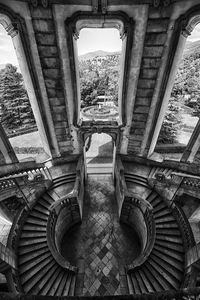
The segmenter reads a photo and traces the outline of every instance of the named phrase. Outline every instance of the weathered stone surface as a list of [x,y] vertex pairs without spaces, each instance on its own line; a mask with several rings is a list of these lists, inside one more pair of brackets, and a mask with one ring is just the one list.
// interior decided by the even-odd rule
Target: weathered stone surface
[[56,128],[56,130],[55,131],[57,136],[62,135],[68,135],[69,134],[69,130],[67,128],[63,127],[61,128]]
[[63,90],[59,89],[49,88],[47,88],[47,93],[48,97],[53,98],[55,97],[60,98],[64,97],[64,95]]
[[50,78],[55,79],[61,77],[60,70],[61,69],[43,69],[43,73],[46,78]]
[[147,106],[136,106],[134,112],[137,113],[148,113],[149,111],[149,107]]
[[162,46],[145,46],[144,49],[143,53],[143,57],[160,57],[162,56],[163,48]]
[[166,18],[164,19],[149,19],[147,25],[147,33],[150,32],[166,32],[168,28],[169,20],[170,19]]
[[49,103],[50,101],[51,106],[58,106],[66,104],[65,103],[65,102],[64,98],[60,98],[54,97],[56,98],[49,98]]
[[55,130],[63,129],[63,128],[68,130],[70,130],[65,127],[68,127],[68,123],[65,119],[64,121],[56,122],[55,126]]
[[53,46],[38,46],[38,49],[40,56],[47,57],[53,57],[58,56],[58,51],[57,47]]
[[56,38],[55,34],[51,34],[47,33],[49,34],[43,33],[38,33],[34,36],[36,36],[36,40],[39,46],[40,45],[50,45],[55,46],[56,44]]
[[155,69],[159,68],[161,60],[160,58],[143,58],[142,61],[142,68],[150,68]]
[[141,121],[145,122],[147,119],[148,114],[147,116],[147,114],[133,113],[133,121]]
[[163,45],[165,43],[167,35],[165,34],[167,33],[147,33],[145,37],[145,45]]
[[146,122],[141,121],[133,120],[131,128],[131,133],[132,131],[132,130],[139,129],[144,129],[146,126]]
[[144,88],[153,89],[155,85],[155,80],[147,79],[139,79],[138,84],[138,88],[142,88],[140,89]]
[[140,78],[152,79],[156,79],[158,71],[157,69],[143,68],[142,70],[141,68],[140,74]]
[[42,20],[33,20],[33,26],[36,32],[54,32],[55,28],[54,29],[54,24],[52,20],[44,19]]
[[151,89],[143,89],[139,88],[141,89],[138,88],[137,93],[137,97],[145,97],[149,98],[153,96],[153,91],[155,90]]
[[51,19],[52,17],[52,12],[51,8],[44,8],[40,6],[40,7],[35,8],[31,7],[31,14],[33,18],[38,19]]
[[62,82],[61,78],[57,80],[49,79],[45,79],[45,83],[48,89],[49,88],[58,88],[56,89],[62,88]]
[[58,68],[60,67],[60,63],[59,58],[55,57],[45,58],[47,57],[41,57],[41,61],[42,67],[47,68]]
[[135,103],[136,106],[148,106],[149,107],[151,103],[151,98],[141,98],[137,97]]
[[62,112],[54,112],[53,114],[53,118],[54,122],[65,121],[66,119],[66,112],[64,111],[60,111]]
[[131,133],[133,133],[135,135],[143,135],[145,131],[144,127],[143,129],[132,129]]

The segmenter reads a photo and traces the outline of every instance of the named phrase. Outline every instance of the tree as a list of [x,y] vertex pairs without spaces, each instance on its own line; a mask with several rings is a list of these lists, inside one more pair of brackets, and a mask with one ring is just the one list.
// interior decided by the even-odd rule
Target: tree
[[4,127],[7,132],[12,129],[18,129],[21,127],[28,126],[25,124],[31,125],[35,124],[34,118],[28,97],[27,93],[24,87],[23,79],[21,73],[17,72],[17,68],[11,64],[7,64],[5,68],[0,71],[0,99],[1,115],[0,120]]

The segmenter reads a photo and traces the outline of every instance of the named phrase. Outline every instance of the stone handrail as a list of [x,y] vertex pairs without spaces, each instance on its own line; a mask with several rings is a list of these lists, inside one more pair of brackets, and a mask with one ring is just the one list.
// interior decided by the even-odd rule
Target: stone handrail
[[55,210],[51,210],[48,220],[47,225],[47,243],[52,255],[59,265],[63,268],[69,271],[71,271],[75,273],[77,270],[77,268],[76,267],[71,265],[59,252],[56,246],[55,241],[55,230],[56,224],[58,217],[57,212],[56,214]]
[[125,194],[125,198],[128,197],[126,196],[131,197],[131,202],[133,207],[137,207],[140,211],[143,216],[145,224],[146,230],[146,240],[144,237],[145,244],[143,248],[143,250],[140,254],[131,264],[127,266],[127,270],[128,272],[134,269],[139,267],[147,260],[153,249],[155,241],[156,235],[156,228],[153,213],[153,208],[149,202],[143,199],[138,199],[138,195],[136,199],[135,194],[128,192]]
[[[49,209],[50,214],[48,219],[47,226],[47,242],[50,250],[53,256],[59,265],[60,264],[64,268],[74,272],[78,271],[76,267],[71,265],[60,253],[58,247],[59,249],[58,243],[56,240],[56,225],[61,224],[62,214],[63,212],[68,213],[70,220],[68,220],[68,224],[65,224],[66,228],[62,229],[64,230],[68,229],[75,224],[81,221],[81,211],[82,205],[81,205],[83,193],[82,194],[83,186],[84,174],[83,157],[80,157],[77,165],[76,172],[76,177],[73,189],[72,191],[52,204]],[[59,234],[62,235],[61,231]]]
[[[38,167],[40,168],[36,168],[29,170],[6,176],[0,178],[0,190],[1,200],[3,200],[7,198],[8,197],[16,195],[21,198],[24,199],[26,206],[30,201],[32,202],[32,198],[33,193],[32,189],[40,184],[45,182],[45,187],[49,187],[52,181],[50,173],[47,167]],[[37,193],[38,193],[38,189],[37,192],[35,191]]]
[[138,196],[133,193],[128,191],[125,179],[124,172],[124,168],[120,158],[118,156],[115,171],[116,180],[118,180],[119,184],[117,187],[117,190],[118,188],[121,199],[122,205],[128,198],[131,204],[131,205],[137,207],[140,211],[143,216],[145,223],[147,232],[146,233],[147,238],[146,241],[144,248],[140,255],[129,265],[127,267],[127,271],[129,271],[140,266],[146,261],[152,250],[155,242],[156,233],[155,220],[154,222],[153,212],[153,208],[149,202],[141,198],[139,200]]

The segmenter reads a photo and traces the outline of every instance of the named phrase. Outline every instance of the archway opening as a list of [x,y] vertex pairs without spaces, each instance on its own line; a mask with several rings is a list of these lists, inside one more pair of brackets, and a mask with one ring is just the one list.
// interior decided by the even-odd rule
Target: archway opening
[[114,28],[83,28],[80,32],[80,36],[77,43],[79,63],[80,95],[81,102],[80,109],[80,118],[84,121],[92,120],[99,121],[118,121],[119,117],[118,107],[119,99],[119,87],[120,65],[122,42],[120,38],[120,34],[118,30]]
[[97,134],[99,133],[95,133],[86,138],[84,149],[85,159],[87,174],[101,174],[103,175],[108,174],[112,174],[114,166],[116,149],[115,144],[112,137],[109,135],[105,133]]
[[165,159],[180,160],[185,149],[188,144],[199,119],[200,113],[200,100],[199,96],[200,92],[200,79],[199,75],[200,67],[200,24],[198,24],[187,39],[178,68],[169,100],[167,109],[165,113],[164,120],[159,135],[155,151],[161,153]]
[[[23,74],[20,68],[20,63],[17,56],[17,50],[11,37],[7,33],[3,26],[0,24],[0,122],[15,153],[15,154],[19,161],[26,161],[31,160],[44,161],[49,157],[45,152],[38,128],[36,122],[38,116],[34,116],[34,113],[29,98],[30,87],[25,86],[26,81],[24,77],[27,74]],[[21,37],[15,36],[15,39]]]

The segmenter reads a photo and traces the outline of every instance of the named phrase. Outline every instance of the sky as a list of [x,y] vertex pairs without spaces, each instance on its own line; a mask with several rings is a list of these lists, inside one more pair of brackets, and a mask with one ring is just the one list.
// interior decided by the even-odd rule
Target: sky
[[102,50],[111,52],[120,51],[121,51],[122,44],[122,40],[120,38],[119,31],[116,29],[108,29],[104,28],[100,29],[91,29],[85,28],[80,31],[79,39],[77,41],[78,51],[78,55],[81,55],[90,52],[98,50]]
[[14,65],[18,65],[18,63],[14,48],[11,37],[10,37],[2,26],[0,26],[0,64],[12,63]]
[[189,37],[188,36],[187,40],[193,42],[199,40],[200,40],[200,24],[196,25],[196,26]]

